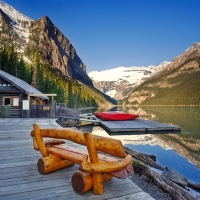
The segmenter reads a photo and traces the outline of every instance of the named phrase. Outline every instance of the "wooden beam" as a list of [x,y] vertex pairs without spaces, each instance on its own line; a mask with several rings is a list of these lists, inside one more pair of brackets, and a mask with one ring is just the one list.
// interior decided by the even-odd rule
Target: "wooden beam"
[[28,94],[28,96],[57,96],[57,94],[44,94],[40,93],[42,94]]

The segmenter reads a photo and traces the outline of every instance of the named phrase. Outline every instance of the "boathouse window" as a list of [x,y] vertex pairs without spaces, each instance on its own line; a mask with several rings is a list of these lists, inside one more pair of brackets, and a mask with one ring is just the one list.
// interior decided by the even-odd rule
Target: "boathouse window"
[[13,97],[12,100],[12,106],[14,106],[18,107],[19,105],[19,97]]
[[9,105],[15,107],[19,107],[19,97],[4,97],[3,100],[3,105]]
[[3,105],[10,105],[11,103],[11,98],[9,97],[4,97]]

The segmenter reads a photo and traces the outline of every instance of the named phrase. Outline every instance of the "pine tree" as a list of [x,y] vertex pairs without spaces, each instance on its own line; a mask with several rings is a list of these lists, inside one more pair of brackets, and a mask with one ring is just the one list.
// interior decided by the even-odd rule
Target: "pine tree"
[[26,78],[26,71],[29,71],[27,70],[26,69],[25,64],[21,56],[19,63],[18,61],[17,66],[17,77],[21,79],[26,80],[27,76]]
[[68,107],[71,107],[72,109],[73,105],[73,90],[72,86],[73,84],[71,79],[69,80],[68,89],[68,94],[67,103]]
[[7,66],[8,60],[8,54],[6,50],[6,47],[3,47],[3,49],[1,53],[1,62],[0,67],[1,65],[1,70],[5,71],[6,72],[10,71],[8,69],[8,64]]
[[12,46],[8,48],[9,54],[8,66],[9,72],[10,74],[17,77],[17,63],[18,61],[16,52],[14,50],[13,44]]
[[32,58],[33,56],[33,72],[32,81],[31,85],[37,89],[39,89],[39,79],[38,81],[39,77],[40,69],[39,70],[40,65],[39,60],[39,56],[38,52],[34,52]]

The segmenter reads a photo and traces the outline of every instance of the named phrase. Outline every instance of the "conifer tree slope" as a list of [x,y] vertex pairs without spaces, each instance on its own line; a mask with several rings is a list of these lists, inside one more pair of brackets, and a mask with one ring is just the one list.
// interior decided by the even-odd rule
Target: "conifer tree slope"
[[199,71],[197,72],[190,73],[188,74],[180,75],[180,77],[177,77],[178,80],[176,85],[170,88],[155,88],[154,92],[158,94],[153,97],[145,100],[142,103],[142,105],[199,105],[200,101],[200,73]]
[[66,103],[67,106],[72,108],[77,107],[75,108],[86,107],[94,107],[113,104],[116,102],[112,102],[112,99],[107,97],[99,91],[89,86],[85,85],[81,82],[60,74],[61,72],[56,69],[54,69],[48,64],[44,64],[40,62],[39,55],[36,49],[29,54],[30,58],[31,64],[24,61],[15,51],[12,44],[4,45],[2,49],[0,49],[0,69],[12,75],[25,81],[33,86],[37,89],[44,93],[56,93],[57,95],[54,99],[59,103]]
[[172,63],[163,70],[153,76],[134,89],[128,97],[121,102],[125,105],[129,104],[130,105],[200,105],[200,43],[194,43],[191,47],[187,49],[184,53],[174,59]]

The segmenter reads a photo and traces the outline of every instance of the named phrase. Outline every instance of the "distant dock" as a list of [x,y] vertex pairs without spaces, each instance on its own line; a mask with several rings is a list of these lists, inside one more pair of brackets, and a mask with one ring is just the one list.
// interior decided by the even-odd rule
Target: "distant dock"
[[82,115],[80,119],[82,121],[90,122],[97,126],[101,126],[107,132],[111,135],[114,134],[118,135],[122,134],[126,135],[131,134],[131,135],[138,134],[153,134],[172,133],[179,133],[181,132],[181,128],[178,126],[162,123],[157,122],[150,120],[146,120],[138,118],[137,119],[122,121],[104,121],[98,118],[91,114],[87,115]]

